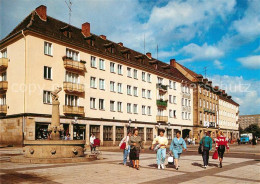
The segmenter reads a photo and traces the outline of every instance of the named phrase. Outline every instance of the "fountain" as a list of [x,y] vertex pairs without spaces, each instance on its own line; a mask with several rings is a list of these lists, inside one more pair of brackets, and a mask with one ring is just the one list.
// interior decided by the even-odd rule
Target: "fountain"
[[26,163],[60,163],[77,162],[81,162],[88,161],[96,159],[96,157],[92,155],[93,156],[84,155],[85,147],[84,149],[85,144],[85,140],[61,140],[60,136],[60,132],[63,131],[63,125],[60,124],[60,118],[59,107],[60,103],[58,99],[59,98],[58,94],[62,89],[61,87],[54,90],[56,91],[51,92],[52,100],[52,117],[51,124],[47,127],[50,134],[50,140],[24,140],[24,145],[23,149],[24,155],[22,156],[17,156],[11,157],[11,162]]

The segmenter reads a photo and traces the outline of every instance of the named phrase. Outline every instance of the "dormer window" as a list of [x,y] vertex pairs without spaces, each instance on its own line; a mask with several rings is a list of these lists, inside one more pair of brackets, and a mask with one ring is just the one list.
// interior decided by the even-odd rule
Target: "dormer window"
[[93,35],[89,36],[84,38],[90,46],[94,46],[95,44],[95,37],[94,39]]
[[126,50],[121,50],[121,52],[126,59],[130,59],[130,54],[131,54],[129,49],[124,49]]
[[114,47],[113,43],[107,43],[109,44],[104,44],[105,50],[107,52],[109,52],[113,54],[114,52],[115,54],[115,45]]
[[65,36],[69,38],[73,37],[72,36],[72,30],[70,26],[68,25],[62,28],[60,28],[60,30],[63,34]]
[[134,57],[137,59],[138,63],[139,61],[142,65],[143,64],[145,63],[144,56],[144,55],[139,55]]

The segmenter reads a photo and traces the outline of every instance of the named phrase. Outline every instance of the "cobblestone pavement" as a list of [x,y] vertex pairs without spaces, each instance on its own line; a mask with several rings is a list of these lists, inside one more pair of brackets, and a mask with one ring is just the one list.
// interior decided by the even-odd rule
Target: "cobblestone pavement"
[[[79,184],[84,183],[106,184],[121,183],[145,183],[149,184],[154,183],[191,183],[195,184],[200,183],[226,183],[230,184],[235,183],[248,183],[252,184],[256,183],[260,183],[260,156],[243,153],[237,153],[234,158],[231,153],[224,158],[223,168],[218,168],[218,161],[210,159],[210,163],[207,169],[202,168],[202,157],[195,152],[184,153],[181,157],[180,162],[180,168],[177,172],[172,166],[168,167],[164,170],[158,170],[156,167],[156,157],[155,153],[143,153],[140,158],[141,168],[140,170],[136,170],[127,166],[123,166],[121,162],[122,153],[116,152],[102,151],[104,159],[90,162],[65,164],[26,164],[10,163],[10,157],[12,156],[22,154],[22,148],[0,148],[0,183],[6,184],[13,183],[45,183],[56,184],[61,183],[65,184],[67,183],[71,184],[75,183]],[[234,149],[238,152],[244,152],[247,148],[250,152],[259,153],[260,144],[256,147],[244,146]]]

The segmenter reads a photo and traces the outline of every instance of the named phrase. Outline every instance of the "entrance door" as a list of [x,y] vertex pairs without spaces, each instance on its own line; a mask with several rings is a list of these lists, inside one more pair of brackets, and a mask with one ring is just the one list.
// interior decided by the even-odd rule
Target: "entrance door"
[[74,124],[73,127],[73,140],[85,140],[85,137],[86,125]]

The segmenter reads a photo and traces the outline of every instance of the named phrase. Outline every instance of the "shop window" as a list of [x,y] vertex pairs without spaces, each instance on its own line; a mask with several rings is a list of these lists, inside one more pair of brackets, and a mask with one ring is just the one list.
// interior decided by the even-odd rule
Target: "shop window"
[[138,128],[138,132],[139,136],[143,139],[141,140],[144,140],[144,128]]
[[103,140],[106,141],[113,141],[113,127],[111,126],[104,126],[103,129]]
[[95,137],[100,139],[100,126],[98,125],[90,125],[90,135],[88,136],[91,136],[91,134],[94,134]]
[[167,129],[167,136],[168,140],[172,140],[172,129]]
[[124,127],[116,127],[116,141],[121,141],[124,137]]
[[73,127],[73,140],[85,140],[86,125],[74,124]]
[[153,139],[153,128],[147,128],[146,131],[146,141],[152,141]]

